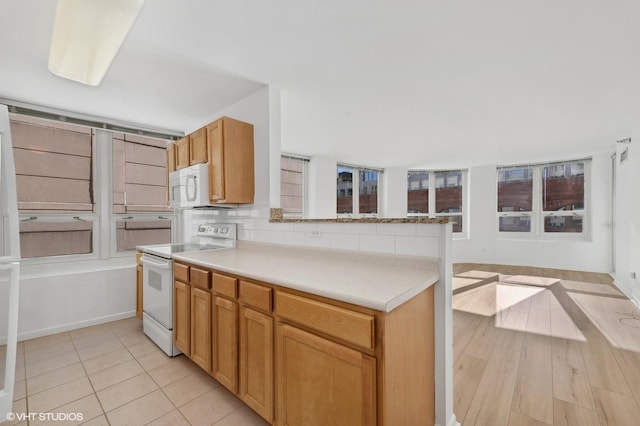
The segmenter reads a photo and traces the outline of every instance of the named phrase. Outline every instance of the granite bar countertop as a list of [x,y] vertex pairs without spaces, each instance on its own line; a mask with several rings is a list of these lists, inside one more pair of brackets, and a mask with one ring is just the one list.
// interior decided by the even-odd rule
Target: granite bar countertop
[[442,218],[414,217],[416,218],[350,218],[310,219],[294,218],[270,219],[270,223],[421,223],[444,224],[448,223],[448,218]]
[[447,217],[430,218],[422,216],[418,217],[394,218],[375,218],[377,217],[352,218],[283,218],[283,209],[279,208],[271,208],[270,213],[270,222],[273,223],[421,223],[444,224],[448,223],[449,221]]
[[439,259],[423,257],[379,254],[300,247],[239,241],[235,249],[207,250],[177,254],[173,255],[173,259],[219,271],[353,304],[384,312],[389,312],[415,296],[439,280]]

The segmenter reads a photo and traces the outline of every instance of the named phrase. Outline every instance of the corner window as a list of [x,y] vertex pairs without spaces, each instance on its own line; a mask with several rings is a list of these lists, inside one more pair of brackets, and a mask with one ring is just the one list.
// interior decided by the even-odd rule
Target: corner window
[[305,215],[306,174],[307,166],[309,159],[287,154],[281,156],[280,178],[281,186],[281,203],[280,205],[283,210],[284,217],[289,218],[303,218]]
[[466,197],[465,193],[467,174],[467,170],[439,171],[432,171],[417,170],[408,172],[408,216],[447,217],[452,226],[453,232],[461,236],[466,235],[466,226],[464,225],[466,217]]
[[[379,178],[382,171],[368,168],[353,166],[342,165],[338,164],[337,171],[336,189],[337,203],[337,212],[338,216],[360,217],[377,217],[379,209]],[[354,183],[354,176],[357,178]]]
[[565,234],[576,234],[585,235],[585,220],[587,216],[586,199],[590,160],[577,160],[557,163],[503,167],[497,168],[498,232],[532,237]]

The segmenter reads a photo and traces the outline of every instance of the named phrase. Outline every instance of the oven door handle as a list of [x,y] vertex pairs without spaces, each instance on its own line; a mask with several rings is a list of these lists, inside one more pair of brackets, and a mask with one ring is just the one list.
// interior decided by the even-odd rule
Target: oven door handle
[[152,262],[151,257],[143,255],[141,258],[142,263],[145,264],[145,263],[162,269],[170,269],[170,263],[168,262],[159,262],[153,261]]

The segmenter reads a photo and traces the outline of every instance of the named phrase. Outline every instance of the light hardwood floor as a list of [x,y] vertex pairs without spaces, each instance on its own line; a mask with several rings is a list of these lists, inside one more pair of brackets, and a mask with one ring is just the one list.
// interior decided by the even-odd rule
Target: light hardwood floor
[[572,271],[479,264],[454,264],[454,276],[464,272],[466,278],[474,275],[468,271],[489,271],[501,274],[500,280],[458,293],[453,296],[454,338],[454,411],[459,421],[465,426],[478,425],[595,425],[640,426],[640,310],[616,289],[608,275]]

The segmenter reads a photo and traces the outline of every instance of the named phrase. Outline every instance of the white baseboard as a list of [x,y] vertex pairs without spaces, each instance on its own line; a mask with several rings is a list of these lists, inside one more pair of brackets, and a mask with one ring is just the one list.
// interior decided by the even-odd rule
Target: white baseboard
[[110,322],[135,316],[136,312],[136,310],[129,311],[81,321],[65,324],[43,329],[36,330],[18,334],[18,341],[22,341],[68,331],[86,327]]

